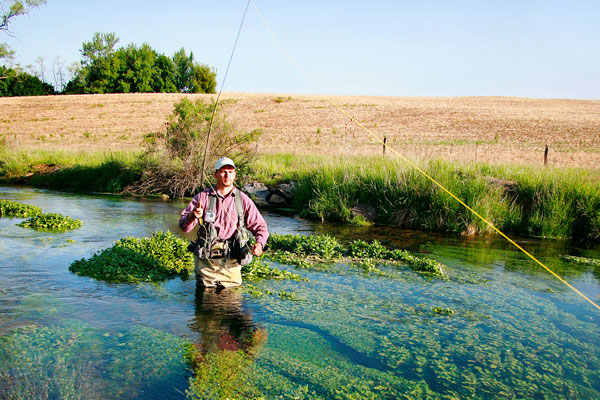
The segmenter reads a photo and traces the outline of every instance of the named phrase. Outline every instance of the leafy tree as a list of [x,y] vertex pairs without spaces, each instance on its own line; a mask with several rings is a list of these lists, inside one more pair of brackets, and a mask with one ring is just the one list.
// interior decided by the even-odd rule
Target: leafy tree
[[174,54],[173,59],[175,66],[176,73],[175,77],[175,81],[176,85],[178,91],[186,93],[191,91],[192,81],[193,57],[193,53],[187,56],[184,47]]
[[[46,3],[46,0],[0,0],[0,31],[9,32],[8,26],[12,20],[16,17],[28,14],[32,9],[40,6]],[[14,51],[5,43],[0,43],[0,58],[12,58]]]
[[195,64],[193,68],[192,75],[192,84],[191,93],[215,93],[216,85],[216,72],[207,65],[199,64]]
[[[166,57],[161,58],[161,64],[157,63],[160,55],[149,47],[149,45],[144,43],[141,47],[137,47],[131,44],[124,48],[118,50],[114,56],[120,59],[119,65],[121,69],[118,72],[118,81],[117,92],[151,92],[155,91],[162,92],[168,91],[159,84],[161,83],[166,84],[173,81],[172,72],[172,68],[168,65],[164,64]],[[171,83],[170,87],[171,91],[175,87]],[[166,67],[166,72],[161,69]],[[158,78],[158,82],[154,81]]]
[[164,55],[159,55],[155,62],[155,67],[153,71],[153,76],[152,80],[153,84],[153,92],[163,92],[170,93],[177,92],[177,89],[175,81],[176,79],[175,66],[171,59]]
[[0,96],[30,96],[54,94],[54,88],[47,83],[43,82],[37,77],[16,69],[0,66],[0,75],[3,79],[0,79]]
[[189,56],[186,53],[184,47],[174,54],[173,60],[176,70],[176,74],[175,83],[179,92],[188,93],[214,93],[216,86],[216,72],[206,65],[195,63],[192,51]]
[[83,58],[82,64],[85,66],[92,65],[93,63],[109,57],[113,54],[115,50],[114,48],[119,40],[114,33],[100,33],[96,32],[91,41],[83,43],[81,51]]
[[83,43],[81,52],[83,59],[80,68],[70,82],[65,86],[65,93],[117,93],[140,92],[170,92],[201,93],[214,92],[216,85],[216,74],[210,67],[194,62],[193,55],[187,55],[183,48],[170,58],[158,53],[145,43],[141,47],[131,44],[115,50],[118,39],[113,33],[108,34],[96,33],[91,41]]

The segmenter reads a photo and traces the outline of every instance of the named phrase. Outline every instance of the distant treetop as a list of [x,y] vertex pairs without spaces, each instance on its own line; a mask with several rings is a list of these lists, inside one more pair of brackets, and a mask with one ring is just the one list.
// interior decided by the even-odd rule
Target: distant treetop
[[216,73],[214,69],[206,65],[197,63],[190,51],[189,57],[183,47],[171,58],[158,53],[145,43],[139,47],[133,44],[114,50],[119,40],[114,33],[95,33],[91,41],[84,42],[81,49],[82,57],[81,67],[75,74],[73,79],[67,83],[64,92],[68,94],[99,93],[162,92],[201,93],[214,93],[216,86]]

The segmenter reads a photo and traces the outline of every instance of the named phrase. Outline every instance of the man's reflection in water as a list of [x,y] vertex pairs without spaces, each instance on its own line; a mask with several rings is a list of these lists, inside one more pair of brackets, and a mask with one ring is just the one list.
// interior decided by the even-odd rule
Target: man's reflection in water
[[197,285],[196,290],[195,316],[190,325],[191,329],[201,334],[201,341],[195,346],[201,355],[225,350],[234,351],[243,350],[244,352],[254,354],[266,339],[266,331],[257,327],[253,322],[249,312],[244,312],[242,292],[240,288],[233,288],[205,287]]
[[191,329],[201,334],[201,340],[193,345],[193,350],[189,355],[193,374],[187,394],[191,399],[256,398],[260,397],[253,378],[253,364],[258,351],[266,340],[266,331],[257,327],[252,321],[251,315],[243,310],[242,293],[241,288],[208,288],[197,285],[195,315],[190,324]]

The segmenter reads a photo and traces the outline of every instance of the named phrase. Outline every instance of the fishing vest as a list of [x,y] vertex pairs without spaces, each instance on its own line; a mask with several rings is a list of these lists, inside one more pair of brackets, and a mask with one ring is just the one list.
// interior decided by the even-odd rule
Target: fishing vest
[[214,218],[209,218],[210,222],[206,222],[206,217],[211,215],[216,216],[216,212],[217,194],[212,188],[209,193],[209,202],[204,214],[205,218],[199,225],[197,235],[194,252],[199,258],[207,259],[224,257],[237,259],[240,265],[244,265],[252,261],[252,256],[248,243],[251,237],[251,233],[245,228],[245,217],[242,202],[241,193],[238,189],[234,195],[236,211],[238,216],[237,229],[232,237],[226,240],[218,238],[218,233],[214,225]]

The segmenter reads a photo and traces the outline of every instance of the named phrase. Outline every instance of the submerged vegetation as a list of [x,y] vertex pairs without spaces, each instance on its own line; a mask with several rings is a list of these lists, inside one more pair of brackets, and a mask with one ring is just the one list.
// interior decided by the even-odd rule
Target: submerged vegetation
[[[144,392],[153,387],[158,398],[170,398],[175,394],[172,383],[178,380],[183,381],[182,371],[185,367],[185,361],[182,356],[185,340],[165,332],[144,326],[134,326],[120,331],[107,331],[90,324],[75,320],[65,320],[62,324],[51,326],[28,326],[20,328],[7,335],[0,336],[0,390],[3,399],[80,399],[105,398],[134,399],[142,397]],[[156,379],[163,383],[158,386]]]
[[[146,208],[138,202],[96,198],[88,203],[94,213],[101,211],[113,218],[85,232],[75,232],[75,242],[63,247],[46,240],[31,248],[42,235],[3,235],[4,246],[15,251],[5,252],[6,276],[11,284],[0,290],[0,300],[8,311],[0,315],[0,392],[10,399],[106,398],[277,399],[596,399],[600,392],[600,354],[598,350],[598,314],[537,266],[493,240],[458,240],[431,234],[420,249],[447,263],[452,280],[428,279],[405,268],[404,252],[386,247],[388,238],[380,233],[380,241],[355,240],[361,235],[354,231],[346,242],[328,235],[272,235],[264,257],[246,268],[244,288],[222,291],[220,295],[239,293],[239,303],[197,297],[193,300],[194,282],[129,285],[104,285],[69,276],[64,267],[78,254],[87,254],[95,243],[104,243],[130,222],[121,216]],[[593,277],[598,250],[577,250],[573,253],[586,257],[565,256],[558,274],[593,297],[598,297],[598,276]],[[551,247],[540,256],[552,266],[568,246],[562,241],[534,241],[530,243]],[[275,262],[277,254],[299,261],[298,269],[287,268],[290,262]],[[165,235],[164,243],[146,248],[167,249],[179,239]],[[144,239],[122,240],[137,251]],[[284,278],[291,269],[301,281]],[[71,203],[75,196],[64,196],[64,205]],[[18,249],[31,249],[27,259]],[[152,215],[158,210],[153,207],[142,215]],[[93,233],[98,241],[84,241]],[[393,272],[393,280],[379,272]],[[175,212],[169,203],[163,208]],[[119,225],[105,229],[116,220]]]
[[192,369],[193,375],[190,379],[190,385],[186,393],[189,400],[235,399],[263,399],[255,384],[255,369],[254,364],[259,353],[267,339],[267,330],[255,328],[245,332],[245,336],[227,343],[220,342],[216,344],[217,349],[208,352],[200,346],[190,343],[185,346],[184,356]]
[[587,265],[595,267],[600,268],[600,259],[595,259],[583,257],[571,256],[564,256],[563,258],[567,260],[568,261],[576,263],[576,264]]

